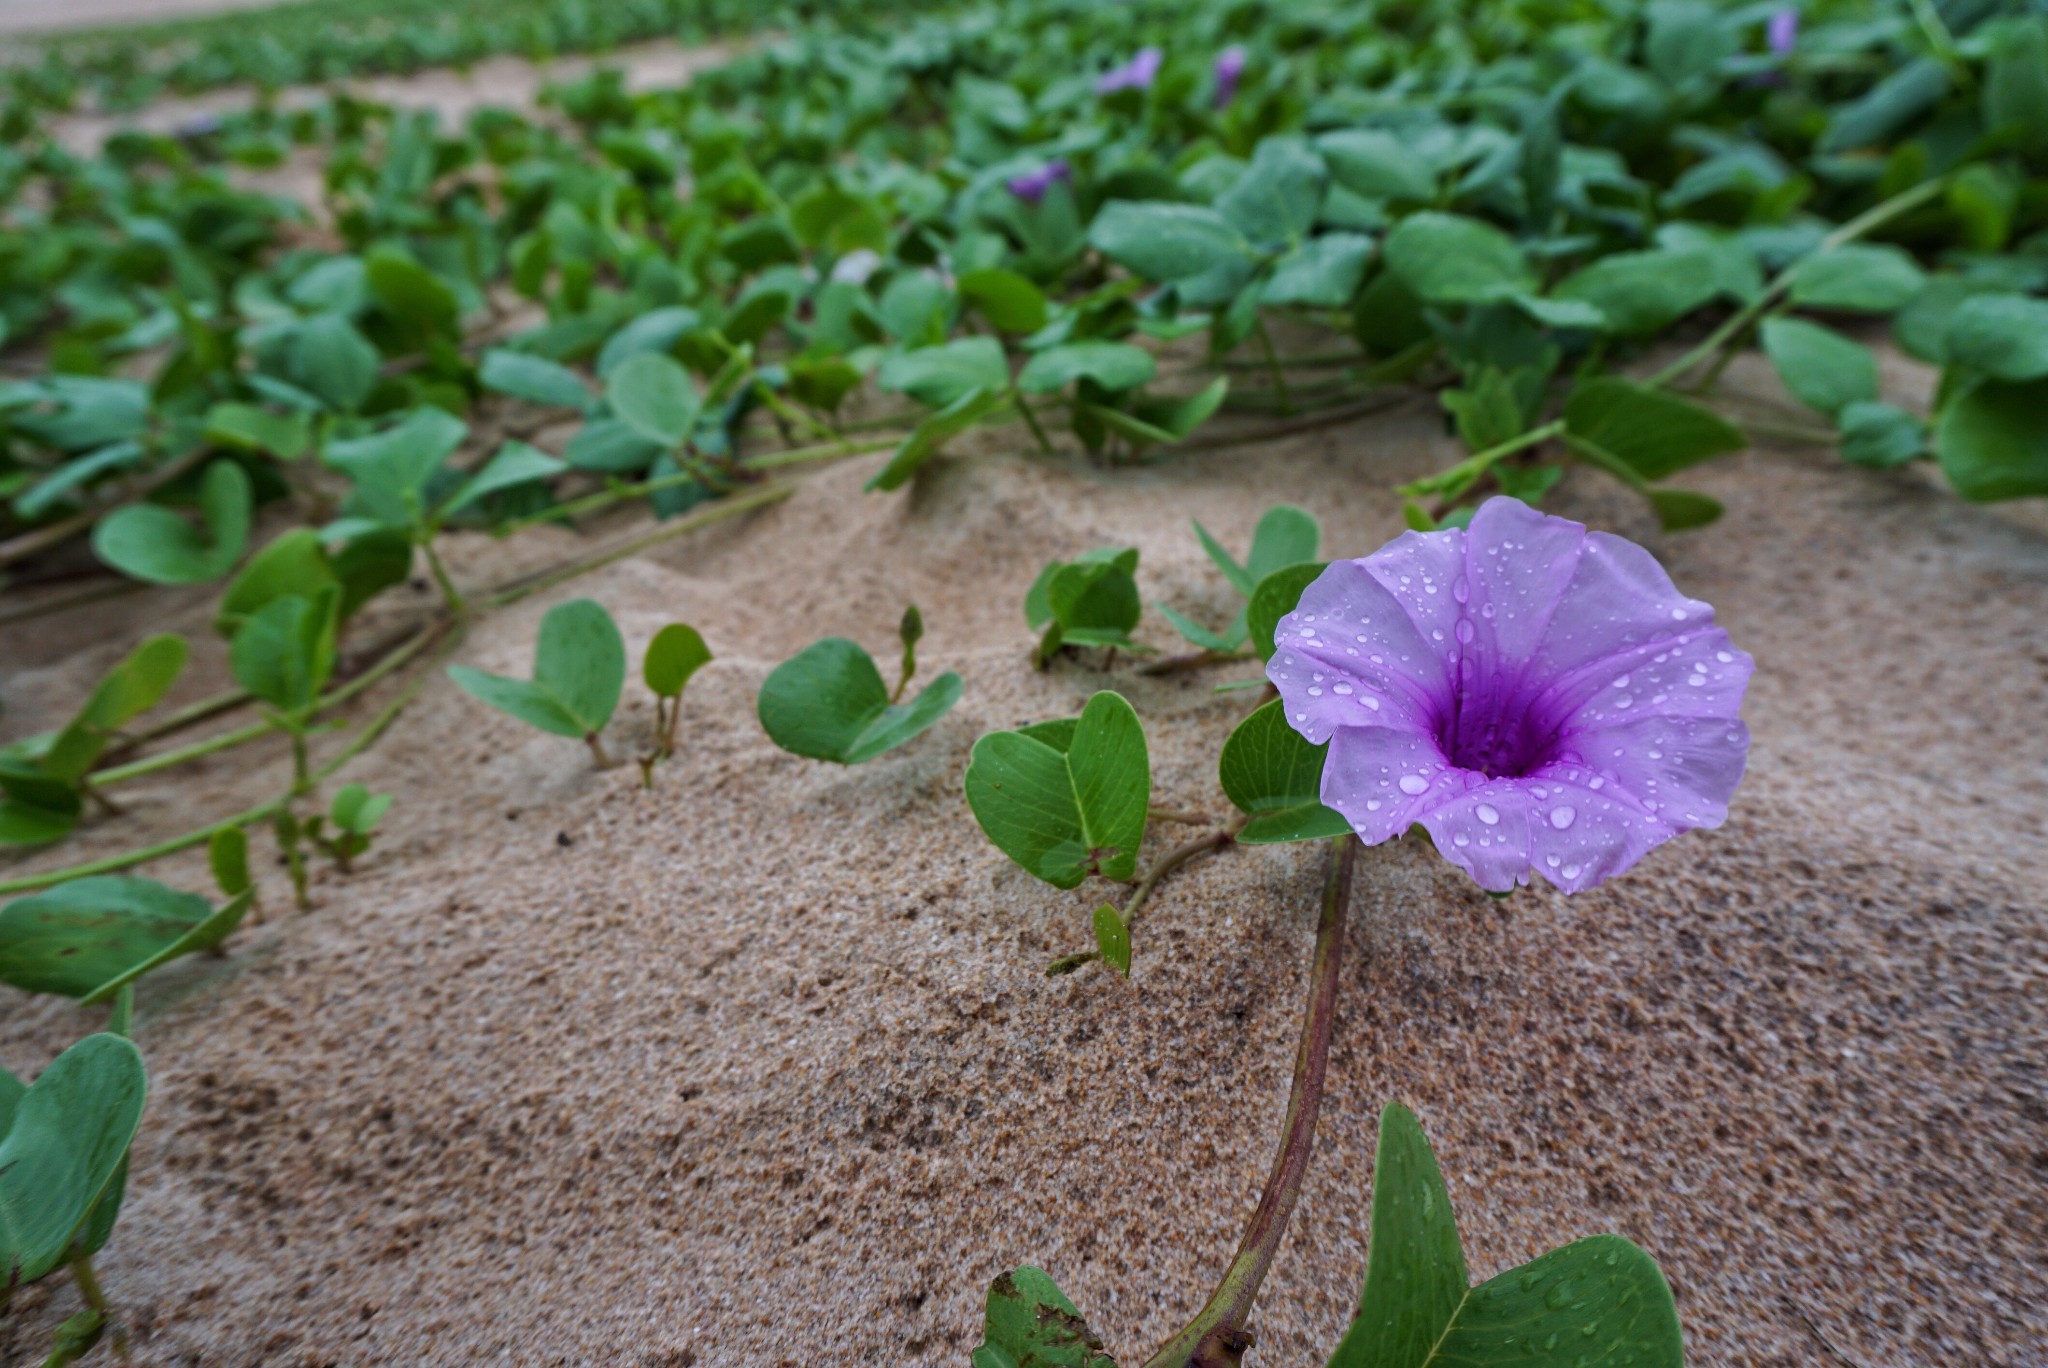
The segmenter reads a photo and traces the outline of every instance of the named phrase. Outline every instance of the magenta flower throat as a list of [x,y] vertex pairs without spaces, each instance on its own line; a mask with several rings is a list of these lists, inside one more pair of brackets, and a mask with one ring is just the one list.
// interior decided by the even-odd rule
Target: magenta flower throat
[[1294,728],[1313,743],[1330,742],[1320,796],[1373,845],[1421,823],[1442,853],[1493,892],[1527,883],[1532,870],[1566,892],[1582,891],[1629,867],[1655,846],[1689,829],[1720,826],[1744,767],[1750,737],[1738,710],[1754,664],[1714,622],[1710,605],[1681,596],[1662,567],[1641,547],[1501,497],[1482,505],[1468,529],[1406,534],[1366,558],[1331,563],[1280,622],[1268,671]]

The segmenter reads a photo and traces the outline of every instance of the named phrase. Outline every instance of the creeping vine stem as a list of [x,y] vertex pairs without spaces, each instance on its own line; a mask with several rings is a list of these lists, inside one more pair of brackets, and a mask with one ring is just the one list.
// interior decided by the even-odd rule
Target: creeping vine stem
[[1310,975],[1310,992],[1279,1151],[1236,1253],[1212,1297],[1196,1316],[1146,1361],[1145,1368],[1236,1368],[1253,1339],[1246,1327],[1253,1301],[1282,1241],[1308,1165],[1322,1096],[1337,999],[1346,912],[1359,842],[1347,834],[1333,843]]

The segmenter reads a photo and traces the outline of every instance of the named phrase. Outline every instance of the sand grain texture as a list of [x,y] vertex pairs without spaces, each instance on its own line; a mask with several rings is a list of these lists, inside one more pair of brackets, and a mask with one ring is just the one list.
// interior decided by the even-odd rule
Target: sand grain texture
[[[1207,1294],[1263,1179],[1283,1108],[1324,856],[1308,846],[1235,851],[1169,879],[1138,926],[1135,977],[1043,977],[1048,959],[1089,945],[1090,889],[1064,895],[1024,876],[979,836],[959,790],[978,733],[1073,711],[1098,687],[1124,690],[1149,726],[1157,802],[1222,812],[1213,756],[1249,696],[1211,693],[1225,673],[1146,679],[1088,656],[1033,674],[1018,600],[1044,559],[1111,542],[1140,545],[1145,595],[1220,623],[1229,604],[1186,526],[1191,515],[1240,548],[1261,509],[1283,498],[1313,510],[1334,553],[1364,554],[1400,529],[1389,486],[1454,458],[1421,404],[1352,426],[1126,472],[990,452],[945,462],[901,497],[859,494],[878,457],[818,472],[789,504],[689,538],[481,622],[459,659],[523,671],[546,604],[587,593],[615,610],[635,653],[664,621],[693,621],[718,653],[684,698],[682,756],[644,793],[631,766],[596,774],[582,749],[489,712],[440,679],[351,775],[398,796],[387,835],[352,878],[323,873],[313,916],[289,914],[282,871],[262,869],[270,922],[145,984],[137,1027],[155,1082],[125,1213],[100,1275],[131,1323],[137,1365],[572,1364],[698,1365],[965,1364],[988,1279],[1020,1261],[1048,1268],[1127,1364],[1141,1357]],[[1475,1274],[1486,1276],[1574,1236],[1616,1229],[1652,1250],[1674,1282],[1696,1365],[2048,1364],[2041,1270],[2048,1265],[2048,913],[2039,894],[2048,873],[2048,535],[2026,516],[1966,507],[1918,476],[1858,473],[1821,454],[1757,452],[1700,471],[1695,483],[1730,505],[1724,525],[1668,539],[1597,476],[1568,480],[1556,510],[1644,539],[1757,659],[1752,770],[1726,828],[1669,844],[1627,876],[1569,903],[1544,889],[1494,903],[1422,845],[1400,843],[1362,858],[1322,1139],[1295,1226],[1256,1319],[1259,1365],[1317,1364],[1340,1333],[1363,1270],[1374,1118],[1390,1098],[1417,1108],[1448,1172]],[[925,669],[965,675],[963,704],[915,745],[851,771],[782,755],[759,732],[751,701],[771,666],[822,634],[854,634],[886,658],[905,601],[923,605]],[[80,641],[0,635],[11,730],[42,724],[146,621],[205,631],[200,601],[117,600]],[[64,859],[108,852],[269,793],[284,761],[262,751],[133,788],[136,814],[71,842]],[[0,1063],[31,1072],[102,1016],[0,989]],[[74,1294],[45,1284],[0,1325],[0,1362],[35,1356]],[[652,713],[632,689],[614,746],[640,745]],[[200,888],[201,860],[187,855],[150,872]],[[479,577],[504,550],[461,543],[456,559]],[[1155,822],[1147,856],[1181,835]]]

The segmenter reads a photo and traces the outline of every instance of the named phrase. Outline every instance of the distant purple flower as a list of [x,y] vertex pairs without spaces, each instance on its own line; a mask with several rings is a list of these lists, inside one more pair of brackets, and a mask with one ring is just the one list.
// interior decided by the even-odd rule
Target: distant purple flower
[[1711,606],[1680,595],[1663,569],[1640,546],[1500,497],[1483,504],[1466,530],[1405,534],[1369,557],[1332,563],[1281,621],[1268,671],[1294,728],[1312,742],[1331,741],[1320,794],[1369,843],[1381,843],[1420,821],[1443,854],[1492,892],[1527,884],[1532,870],[1568,893],[1590,888],[1684,830],[1720,825],[1743,770],[1750,736],[1737,714],[1754,663],[1714,624]]
[[1766,27],[1766,40],[1770,51],[1782,58],[1791,55],[1796,45],[1800,26],[1799,12],[1790,6],[1775,10],[1769,17]]
[[1234,99],[1238,85],[1247,66],[1248,56],[1245,48],[1239,45],[1233,45],[1219,54],[1214,63],[1213,76],[1215,89],[1214,106],[1219,109],[1227,107]]
[[1150,88],[1163,65],[1164,55],[1161,48],[1149,46],[1140,50],[1124,65],[1114,68],[1099,78],[1095,87],[1097,95],[1106,95],[1127,89],[1146,90]]
[[1005,183],[1008,190],[1018,198],[1034,206],[1040,203],[1053,184],[1070,182],[1072,173],[1070,164],[1064,158],[1057,158],[1029,173],[1008,179]]

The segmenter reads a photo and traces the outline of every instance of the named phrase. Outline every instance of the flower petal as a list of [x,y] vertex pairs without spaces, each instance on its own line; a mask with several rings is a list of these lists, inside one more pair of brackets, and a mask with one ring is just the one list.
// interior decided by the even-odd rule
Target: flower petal
[[1561,757],[1530,776],[1530,780],[1557,779],[1625,800],[1675,832],[1699,827],[1716,828],[1725,820],[1728,803],[1744,772],[1749,742],[1747,726],[1735,718],[1653,716],[1574,734]]
[[1526,748],[1517,735],[1527,727],[1525,703],[1543,684],[1531,678],[1531,663],[1564,592],[1573,579],[1588,536],[1583,525],[1535,511],[1516,499],[1497,497],[1484,504],[1474,516],[1467,539],[1465,572],[1452,584],[1452,598],[1462,611],[1453,628],[1459,647],[1456,721],[1446,740],[1447,751],[1462,762],[1498,772],[1497,763],[1519,757]]
[[1429,648],[1401,606],[1360,560],[1334,562],[1304,591],[1296,609],[1282,618],[1275,631],[1276,651],[1266,672],[1286,701],[1288,720],[1308,739],[1320,745],[1338,727],[1388,725],[1433,729],[1452,712],[1453,696],[1442,653]]
[[1414,626],[1421,640],[1443,664],[1439,668],[1447,672],[1454,664],[1461,644],[1456,630],[1462,607],[1453,589],[1465,576],[1467,535],[1460,529],[1428,533],[1406,532],[1358,564],[1389,593]]
[[1606,533],[1590,532],[1573,577],[1561,594],[1531,659],[1532,678],[1556,677],[1649,642],[1660,641],[1713,624],[1713,609],[1706,603],[1680,595],[1661,565],[1639,546]]
[[1723,629],[1711,626],[1673,638],[1638,646],[1595,661],[1554,682],[1529,709],[1531,725],[1565,743],[1574,732],[1656,716],[1736,718],[1755,662],[1734,646]]
[[1468,872],[1484,888],[1493,892],[1507,892],[1528,881],[1531,867],[1531,817],[1534,801],[1520,780],[1494,780],[1461,790],[1420,817],[1442,855]]
[[1431,805],[1463,790],[1462,773],[1451,768],[1431,736],[1420,731],[1387,727],[1348,726],[1337,729],[1331,740],[1321,783],[1321,801],[1344,816],[1364,842],[1376,845],[1406,831]]
[[1529,821],[1534,870],[1566,894],[1582,891],[1627,869],[1655,846],[1680,833],[1678,829],[1642,809],[1605,776],[1581,767],[1557,766],[1545,771],[1542,782],[1527,781],[1533,802]]

